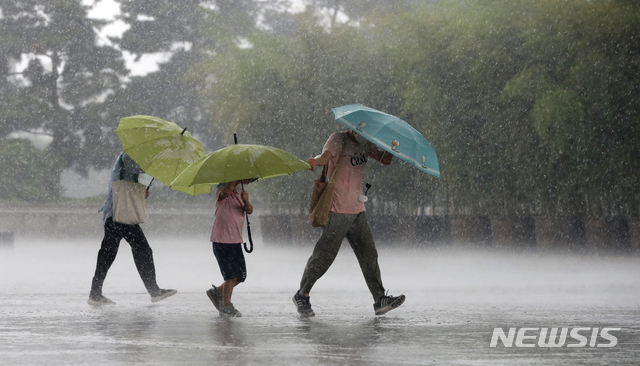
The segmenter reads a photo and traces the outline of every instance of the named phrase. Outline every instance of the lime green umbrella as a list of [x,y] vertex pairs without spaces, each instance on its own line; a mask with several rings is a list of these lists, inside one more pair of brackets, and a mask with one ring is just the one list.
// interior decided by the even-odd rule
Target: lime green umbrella
[[[310,169],[309,164],[298,159],[284,151],[270,146],[238,144],[235,134],[236,144],[210,153],[200,158],[185,169],[171,184],[172,188],[184,187],[188,188],[202,184],[216,184],[248,179],[261,179],[291,174],[298,171]],[[245,211],[250,248],[244,243],[245,251],[250,254],[253,250],[253,245],[248,217]]]
[[260,145],[235,144],[208,154],[200,158],[184,170],[171,184],[171,188],[182,187],[188,187],[200,184],[214,184],[223,183],[246,179],[261,179],[291,174],[303,170],[310,169],[310,165],[284,151],[273,147]]
[[[158,180],[167,186],[189,165],[205,155],[202,145],[187,131],[176,124],[153,116],[136,115],[130,117],[122,118],[116,131],[124,150],[143,170],[147,174]],[[187,187],[179,186],[170,188],[194,195],[212,192],[212,184],[204,184]]]

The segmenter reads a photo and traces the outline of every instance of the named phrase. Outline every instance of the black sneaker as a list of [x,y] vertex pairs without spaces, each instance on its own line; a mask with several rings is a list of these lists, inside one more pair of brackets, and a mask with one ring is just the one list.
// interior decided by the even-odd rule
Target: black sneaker
[[90,296],[87,302],[90,305],[95,306],[112,305],[116,305],[114,304],[116,303],[104,296],[101,295],[96,297],[92,297]]
[[160,289],[155,293],[151,295],[151,301],[155,303],[171,296],[175,295],[177,292],[177,290],[171,289]]
[[297,310],[300,315],[304,317],[310,317],[315,316],[315,314],[311,307],[310,301],[310,297],[303,295],[298,292],[297,291],[292,300],[297,307]]
[[242,317],[242,314],[236,309],[232,303],[230,303],[226,305],[221,305],[219,313],[220,316],[225,317]]
[[213,287],[205,292],[213,304],[215,308],[219,311],[221,311],[222,301],[223,300],[221,295],[220,292],[219,288],[214,285],[211,286]]
[[382,315],[402,305],[405,300],[405,295],[401,295],[397,297],[384,295],[379,298],[373,305],[375,313],[375,315]]

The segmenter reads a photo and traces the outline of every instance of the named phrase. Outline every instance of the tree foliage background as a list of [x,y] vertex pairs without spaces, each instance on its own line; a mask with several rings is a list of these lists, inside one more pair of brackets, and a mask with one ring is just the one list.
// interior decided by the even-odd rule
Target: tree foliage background
[[[34,159],[54,159],[53,172],[41,173],[52,177],[69,167],[84,172],[90,167],[108,168],[120,145],[113,132],[120,117],[136,114],[149,114],[190,126],[209,151],[231,143],[235,132],[242,142],[277,146],[304,160],[319,153],[329,134],[342,129],[333,119],[331,108],[357,102],[399,116],[422,132],[438,153],[443,178],[437,179],[397,162],[386,168],[372,162],[365,179],[372,184],[370,209],[391,214],[417,214],[435,206],[436,212],[458,215],[637,216],[640,172],[640,7],[632,0],[545,0],[351,1],[307,0],[305,12],[294,14],[284,11],[287,1],[152,1],[143,0],[121,1],[121,18],[129,27],[121,37],[101,45],[96,36],[102,24],[87,18],[87,8],[78,0],[1,0],[0,73],[0,134],[5,158],[18,150]],[[252,190],[263,205],[277,211],[305,212],[315,173],[301,172],[292,177],[275,178],[256,183]],[[138,56],[163,51],[172,55],[157,71],[143,76],[129,77],[122,58],[123,50]],[[9,137],[21,131],[50,135],[54,139],[44,155],[8,144]],[[29,57],[28,67],[16,72],[15,64]],[[179,194],[170,194],[171,199],[191,200]],[[30,162],[36,181],[39,168]]]

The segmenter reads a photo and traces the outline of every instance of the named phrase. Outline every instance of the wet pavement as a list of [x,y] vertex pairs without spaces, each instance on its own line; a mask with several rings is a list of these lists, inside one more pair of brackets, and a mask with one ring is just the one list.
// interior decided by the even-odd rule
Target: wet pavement
[[[12,248],[0,248],[0,364],[5,365],[206,365],[496,365],[562,365],[637,364],[640,359],[640,257],[582,254],[523,253],[491,250],[380,248],[380,264],[385,285],[393,295],[404,293],[408,298],[403,306],[382,316],[375,317],[370,296],[352,252],[346,244],[329,272],[317,284],[310,298],[317,317],[301,320],[291,300],[311,248],[287,248],[256,245],[254,253],[246,255],[249,275],[246,283],[236,288],[233,301],[244,317],[232,319],[220,318],[205,294],[211,283],[220,284],[221,277],[208,242],[150,237],[160,286],[179,289],[178,295],[152,304],[136,272],[128,245],[124,242],[105,283],[104,293],[118,304],[97,309],[86,304],[100,240],[51,241],[18,239]],[[608,341],[599,336],[594,347],[518,347],[490,346],[494,327],[507,331],[511,328],[621,328],[611,332],[618,342],[611,348],[596,347]],[[568,337],[567,345],[579,340]],[[524,343],[536,344],[535,338]],[[589,338],[590,330],[581,333]]]

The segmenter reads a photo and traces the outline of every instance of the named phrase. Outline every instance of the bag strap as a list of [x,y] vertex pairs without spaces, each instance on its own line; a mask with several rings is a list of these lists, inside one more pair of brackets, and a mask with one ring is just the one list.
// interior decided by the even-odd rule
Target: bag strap
[[[346,143],[345,137],[346,137],[344,133],[341,133],[342,137],[342,146],[337,163],[336,162],[336,167],[331,178],[332,180],[334,175],[337,178],[336,174],[341,165],[342,161],[342,151],[344,150],[344,146]],[[320,179],[323,183],[327,181],[327,174],[329,162],[327,164],[323,166],[323,168]]]
[[[124,166],[123,157],[125,153],[123,151],[119,156],[118,161],[119,159],[119,166],[120,170],[119,175],[120,180],[125,180],[124,177]],[[138,174],[134,174],[133,181],[133,182],[138,183]],[[150,182],[149,186],[149,188],[151,184]]]
[[120,168],[119,174],[119,178],[120,180],[124,180],[124,167],[123,158],[124,152],[122,152],[119,156],[118,161],[119,159],[119,170]]
[[326,182],[327,172],[327,165],[323,166],[323,168],[320,179],[321,182]]
[[[336,164],[336,166],[331,178],[335,181],[337,178],[337,174],[343,162],[342,156],[342,152],[346,143],[346,133],[341,133],[342,137],[342,147],[340,151],[338,160]],[[326,166],[325,164],[325,168],[329,165],[328,162]],[[324,173],[324,168],[323,171]]]

